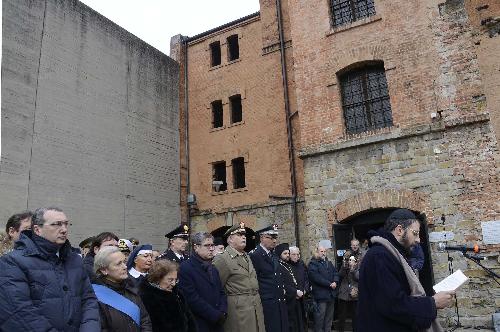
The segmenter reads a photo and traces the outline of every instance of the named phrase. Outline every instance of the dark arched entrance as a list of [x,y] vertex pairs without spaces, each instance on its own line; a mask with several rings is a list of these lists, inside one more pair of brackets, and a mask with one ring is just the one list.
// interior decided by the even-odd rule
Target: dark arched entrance
[[[350,248],[350,240],[355,237],[359,240],[362,245],[367,238],[367,234],[369,230],[376,230],[382,227],[389,214],[396,209],[394,208],[371,210],[353,217],[345,220],[340,224],[333,224],[333,241],[337,263],[337,267],[342,265],[342,257],[338,254],[338,250],[345,250]],[[428,229],[427,220],[421,224],[420,231],[420,243],[424,253],[425,259],[424,266],[418,277],[428,296],[434,293],[432,289],[434,282],[430,252],[430,247],[428,237]],[[413,211],[417,213],[418,211]]]
[[[256,243],[255,238],[255,232],[251,229],[247,227],[245,227],[246,233],[246,244],[245,251],[248,252],[255,248]],[[227,246],[226,238],[223,237],[224,233],[232,226],[223,226],[218,228],[211,232],[211,234],[215,237],[219,237],[223,239],[224,246]]]

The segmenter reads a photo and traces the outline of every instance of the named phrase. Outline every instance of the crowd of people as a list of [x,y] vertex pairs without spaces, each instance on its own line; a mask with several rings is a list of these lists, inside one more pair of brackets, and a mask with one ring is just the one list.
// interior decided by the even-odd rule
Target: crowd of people
[[181,225],[165,235],[168,239],[168,249],[161,253],[150,244],[141,244],[136,238],[120,238],[112,232],[103,232],[81,242],[78,248],[73,248],[68,240],[70,221],[64,212],[55,206],[17,214],[9,218],[1,241],[0,276],[0,331],[163,331],[202,332],[243,331],[272,332],[331,331],[335,309],[338,305],[338,331],[344,331],[346,319],[351,318],[354,331],[415,331],[419,330],[442,331],[436,321],[437,309],[451,305],[453,293],[443,292],[427,297],[417,278],[415,264],[409,265],[412,250],[419,242],[419,220],[412,212],[404,209],[395,210],[389,217],[383,230],[370,234],[370,249],[365,253],[358,240],[353,239],[349,250],[345,252],[338,270],[326,255],[332,244],[322,241],[314,246],[309,264],[304,264],[298,247],[278,242],[278,230],[276,224],[256,231],[259,243],[249,254],[245,250],[247,237],[245,224],[241,223],[229,228],[220,240],[205,232],[191,234],[187,225]]

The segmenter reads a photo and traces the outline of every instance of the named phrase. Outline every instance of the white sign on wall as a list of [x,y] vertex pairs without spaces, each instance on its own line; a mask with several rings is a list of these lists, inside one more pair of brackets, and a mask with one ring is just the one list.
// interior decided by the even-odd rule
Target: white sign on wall
[[481,222],[483,241],[484,244],[500,244],[500,219],[495,221]]
[[454,233],[450,231],[441,231],[439,232],[430,232],[429,235],[429,241],[435,243],[439,242],[443,242],[450,241],[454,239]]

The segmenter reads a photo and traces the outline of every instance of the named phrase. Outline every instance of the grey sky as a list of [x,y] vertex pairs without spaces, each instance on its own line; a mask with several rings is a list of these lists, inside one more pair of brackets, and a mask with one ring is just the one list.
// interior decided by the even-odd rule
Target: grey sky
[[252,13],[259,11],[259,0],[182,0],[178,1],[158,0],[80,0],[101,14],[161,51],[169,55],[169,46],[171,37],[178,34],[192,36],[216,27]]

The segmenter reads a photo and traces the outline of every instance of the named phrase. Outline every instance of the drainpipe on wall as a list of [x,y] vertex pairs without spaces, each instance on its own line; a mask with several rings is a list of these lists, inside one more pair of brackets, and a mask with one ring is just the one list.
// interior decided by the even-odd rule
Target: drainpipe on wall
[[183,36],[182,37],[182,43],[184,51],[184,101],[185,119],[184,123],[185,127],[185,154],[186,176],[186,197],[183,198],[186,200],[186,219],[190,232],[191,230],[190,206],[187,203],[187,196],[190,192],[190,184],[189,161],[189,131],[188,92],[188,38]]
[[289,98],[287,73],[286,68],[285,48],[284,41],[284,34],[283,30],[281,0],[276,0],[276,5],[278,24],[280,47],[282,78],[285,107],[288,140],[288,144],[290,167],[291,176],[292,196],[292,217],[295,229],[296,246],[300,248],[300,236],[297,212],[297,188],[296,179],[295,158],[295,154],[293,140],[291,118]]

